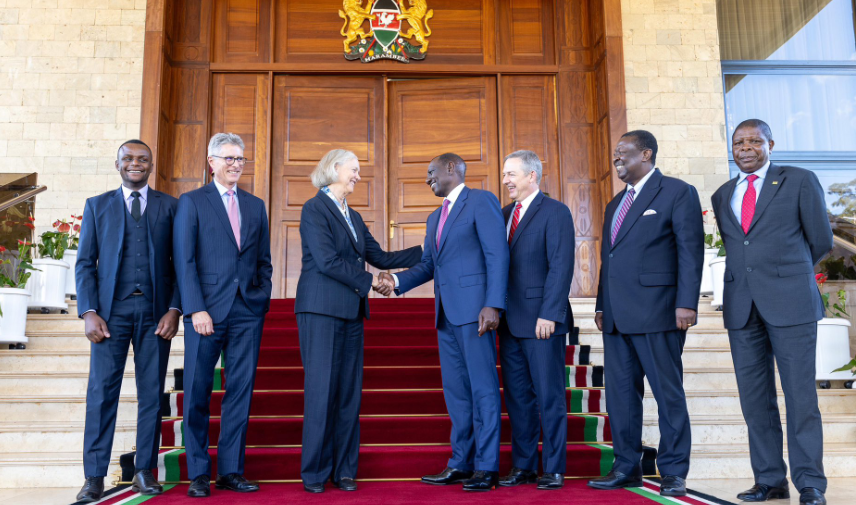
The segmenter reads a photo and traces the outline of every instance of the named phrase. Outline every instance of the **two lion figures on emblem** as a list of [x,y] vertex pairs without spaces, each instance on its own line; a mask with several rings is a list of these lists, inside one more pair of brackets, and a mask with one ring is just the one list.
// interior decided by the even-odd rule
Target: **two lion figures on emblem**
[[[428,9],[426,0],[407,0],[409,8],[403,6],[403,0],[343,0],[343,9],[337,12],[345,22],[340,32],[345,38],[343,42],[344,51],[346,59],[361,59],[364,63],[380,59],[393,59],[407,63],[411,59],[424,59],[428,46],[427,37],[432,34],[427,22],[433,17],[433,9]],[[371,23],[368,33],[362,27],[367,19]],[[401,25],[404,20],[410,27],[402,33]],[[407,39],[414,39],[419,45],[414,47]],[[358,38],[360,43],[351,46]]]

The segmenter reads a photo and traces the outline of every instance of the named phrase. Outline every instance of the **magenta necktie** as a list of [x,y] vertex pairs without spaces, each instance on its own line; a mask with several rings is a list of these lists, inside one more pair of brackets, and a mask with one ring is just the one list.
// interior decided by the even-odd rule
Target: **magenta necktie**
[[741,224],[744,234],[748,233],[750,227],[754,216],[756,205],[756,191],[754,185],[754,181],[759,178],[755,174],[747,176],[748,186],[742,202]]
[[439,251],[440,245],[440,241],[445,223],[448,217],[450,201],[448,199],[444,199],[443,206],[441,212],[438,228],[437,234],[436,241],[437,250]]
[[230,190],[225,193],[229,196],[228,215],[232,230],[235,237],[239,251],[241,247],[240,230],[240,223],[237,205],[236,204],[235,191]]
[[612,232],[611,240],[611,244],[614,244],[616,238],[624,219],[630,208],[634,200],[635,190],[631,188],[628,190],[627,195],[616,219]]

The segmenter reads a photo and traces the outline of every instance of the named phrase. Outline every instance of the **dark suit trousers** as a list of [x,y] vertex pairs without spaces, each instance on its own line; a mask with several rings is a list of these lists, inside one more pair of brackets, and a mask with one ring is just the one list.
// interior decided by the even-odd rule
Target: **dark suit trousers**
[[615,458],[613,469],[629,475],[641,475],[644,378],[647,377],[658,406],[660,438],[657,460],[657,465],[661,474],[686,478],[689,468],[691,445],[691,429],[683,383],[682,353],[686,338],[686,331],[675,330],[669,332],[642,334],[603,333],[604,347],[606,401],[613,438]]
[[84,469],[86,477],[106,476],[111,456],[120,391],[129,348],[133,345],[138,406],[135,467],[139,470],[156,468],[161,426],[160,398],[165,388],[165,379],[171,343],[154,334],[158,322],[153,319],[152,303],[143,296],[131,296],[124,300],[113,300],[111,316],[107,324],[111,337],[91,346],[90,369],[86,405],[86,419],[84,437]]
[[750,455],[755,481],[772,486],[786,485],[787,467],[783,458],[783,432],[777,401],[774,360],[778,367],[785,398],[789,457],[793,482],[797,489],[812,487],[825,491],[827,483],[823,468],[823,430],[815,383],[815,352],[817,336],[817,322],[786,327],[776,327],[765,322],[753,304],[747,324],[743,329],[728,331],[743,415],[748,427]]
[[356,478],[359,452],[359,416],[361,400],[363,369],[363,317],[351,320],[310,313],[297,313],[301,358],[305,373],[304,396],[304,411],[301,458],[301,478],[305,484],[322,484],[331,478],[335,483],[344,478]]
[[543,469],[545,473],[565,473],[567,453],[567,407],[565,393],[565,334],[555,335],[545,340],[530,338],[516,338],[506,331],[500,331],[500,359],[503,378],[504,394],[512,429],[512,455],[514,467],[534,471],[538,471],[538,444],[543,424]]
[[495,332],[488,332],[480,337],[478,333],[478,322],[459,326],[453,325],[446,317],[441,304],[439,317],[438,340],[444,396],[452,426],[451,440],[452,456],[447,466],[464,471],[481,470],[495,472],[499,470],[501,403],[496,365],[497,361]]
[[222,352],[224,356],[226,387],[221,409],[221,429],[218,443],[217,474],[222,475],[243,474],[246,439],[251,402],[264,320],[264,316],[259,316],[250,311],[242,297],[238,293],[227,318],[214,326],[214,334],[202,337],[195,331],[189,317],[185,322],[184,421],[185,427],[185,444],[189,479],[193,479],[201,475],[211,475],[211,460],[208,453],[209,439],[210,400],[213,386],[214,370]]

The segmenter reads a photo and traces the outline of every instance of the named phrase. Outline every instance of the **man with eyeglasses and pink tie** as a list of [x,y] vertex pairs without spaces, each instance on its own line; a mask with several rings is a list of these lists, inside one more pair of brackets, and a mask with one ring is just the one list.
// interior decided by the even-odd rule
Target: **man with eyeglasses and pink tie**
[[210,495],[211,460],[208,453],[209,417],[214,371],[222,351],[225,355],[223,364],[229,371],[229,385],[222,402],[221,425],[218,447],[216,488],[239,492],[258,491],[258,486],[243,477],[246,435],[252,394],[265,314],[270,306],[272,269],[268,217],[262,200],[238,188],[237,184],[245,166],[244,143],[237,134],[216,133],[208,144],[208,161],[214,180],[202,188],[183,194],[179,200],[174,230],[174,254],[178,281],[185,317],[184,420],[188,476],[192,481],[187,494],[192,497],[206,497]]

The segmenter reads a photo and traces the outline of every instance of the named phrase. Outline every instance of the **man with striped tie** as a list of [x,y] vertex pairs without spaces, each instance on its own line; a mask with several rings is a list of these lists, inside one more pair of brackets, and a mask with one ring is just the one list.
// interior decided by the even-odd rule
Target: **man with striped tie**
[[596,305],[595,323],[603,333],[607,409],[612,430],[615,459],[612,470],[606,477],[589,481],[588,486],[599,489],[614,489],[642,486],[641,462],[644,378],[648,379],[660,411],[660,441],[657,464],[663,479],[660,494],[666,496],[686,495],[685,479],[689,469],[691,434],[683,382],[682,353],[688,327],[695,325],[703,263],[704,235],[699,197],[694,187],[678,179],[663,176],[655,166],[658,142],[650,132],[638,130],[624,134],[617,145],[612,159],[618,176],[627,186],[606,207],[602,237],[600,277]]

